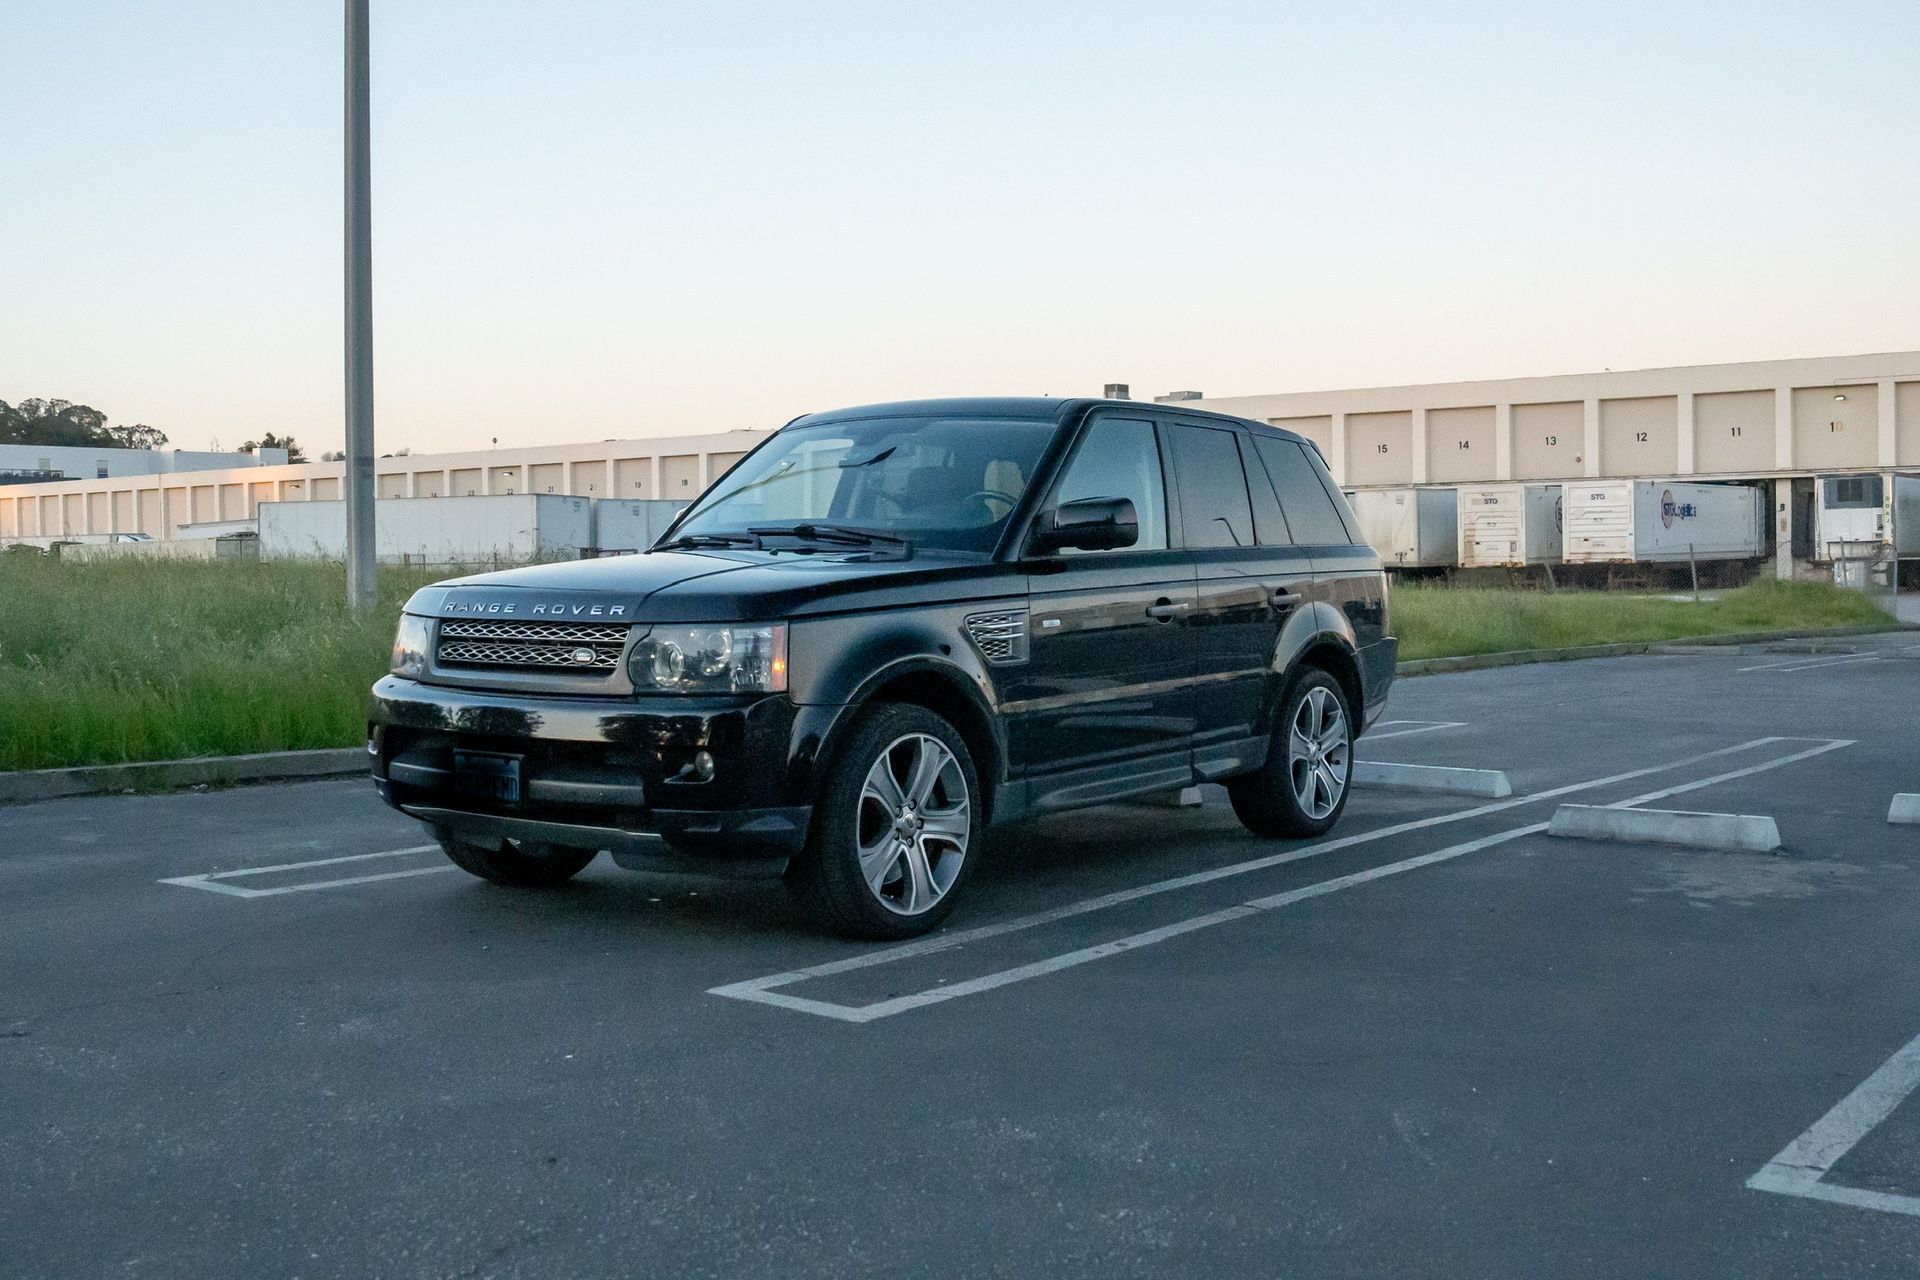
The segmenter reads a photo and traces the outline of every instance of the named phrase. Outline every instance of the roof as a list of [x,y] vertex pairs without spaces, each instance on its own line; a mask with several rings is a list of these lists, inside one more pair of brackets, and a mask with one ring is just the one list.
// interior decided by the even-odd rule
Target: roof
[[1166,403],[1103,399],[1094,397],[961,397],[902,401],[850,407],[799,416],[787,425],[794,426],[859,419],[923,416],[1063,420],[1074,414],[1096,407],[1122,408],[1133,411],[1229,422],[1265,433],[1297,440],[1303,437],[1282,428],[1181,403]]

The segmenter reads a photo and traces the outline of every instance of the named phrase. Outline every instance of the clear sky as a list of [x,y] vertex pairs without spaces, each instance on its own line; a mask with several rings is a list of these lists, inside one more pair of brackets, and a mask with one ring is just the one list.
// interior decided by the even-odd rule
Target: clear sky
[[[373,0],[376,376],[380,448],[507,445],[764,426],[838,404],[958,392],[1083,394],[1123,380],[1141,397],[1183,387],[1232,394],[1920,348],[1920,4],[1608,3],[792,3]],[[162,428],[186,448],[289,430],[314,452],[339,445],[341,424],[341,4],[330,0],[0,0],[0,400],[59,395]]]

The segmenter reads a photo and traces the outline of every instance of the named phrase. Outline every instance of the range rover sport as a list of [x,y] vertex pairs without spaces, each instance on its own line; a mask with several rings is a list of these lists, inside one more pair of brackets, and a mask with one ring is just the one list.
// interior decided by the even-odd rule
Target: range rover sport
[[710,487],[647,553],[468,576],[419,590],[404,608],[389,674],[374,687],[368,748],[381,797],[428,825],[454,864],[493,883],[530,888],[564,882],[604,850],[625,868],[783,876],[827,925],[851,935],[895,939],[931,930],[956,905],[988,825],[1205,782],[1224,782],[1240,821],[1262,837],[1311,837],[1332,828],[1346,804],[1355,739],[1382,709],[1396,666],[1384,575],[1313,444],[1281,429],[1175,406],[1081,399],[967,399],[881,405],[802,417],[776,432]]

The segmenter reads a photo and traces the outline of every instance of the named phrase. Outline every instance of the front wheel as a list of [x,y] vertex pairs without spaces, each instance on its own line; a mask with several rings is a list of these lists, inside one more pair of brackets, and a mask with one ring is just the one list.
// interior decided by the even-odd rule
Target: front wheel
[[978,776],[962,737],[946,720],[924,707],[885,703],[866,713],[838,752],[824,781],[807,845],[789,878],[804,903],[828,926],[849,936],[900,940],[935,928],[950,912],[971,864],[981,816]]
[[1346,696],[1337,679],[1320,669],[1308,668],[1295,680],[1284,695],[1267,761],[1260,771],[1231,780],[1227,787],[1234,812],[1250,831],[1264,837],[1308,837],[1322,835],[1335,825],[1347,799],[1352,767],[1352,729]]
[[449,859],[457,866],[475,876],[503,886],[519,888],[546,888],[565,882],[587,866],[598,855],[596,850],[504,841],[496,847],[472,843],[442,833],[437,839]]

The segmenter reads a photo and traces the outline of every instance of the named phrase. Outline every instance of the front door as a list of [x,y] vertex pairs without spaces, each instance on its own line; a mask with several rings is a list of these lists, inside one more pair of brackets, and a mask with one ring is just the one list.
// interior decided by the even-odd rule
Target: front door
[[1047,505],[1098,497],[1128,498],[1134,503],[1140,533],[1133,547],[1102,551],[1068,550],[1030,567],[1030,661],[1013,676],[1008,691],[1010,765],[1014,775],[1038,779],[1078,769],[1090,773],[1086,785],[1095,790],[1137,777],[1140,771],[1169,770],[1169,785],[1180,785],[1192,729],[1194,571],[1190,560],[1169,542],[1167,493],[1155,426],[1146,419],[1103,413],[1088,424]]

